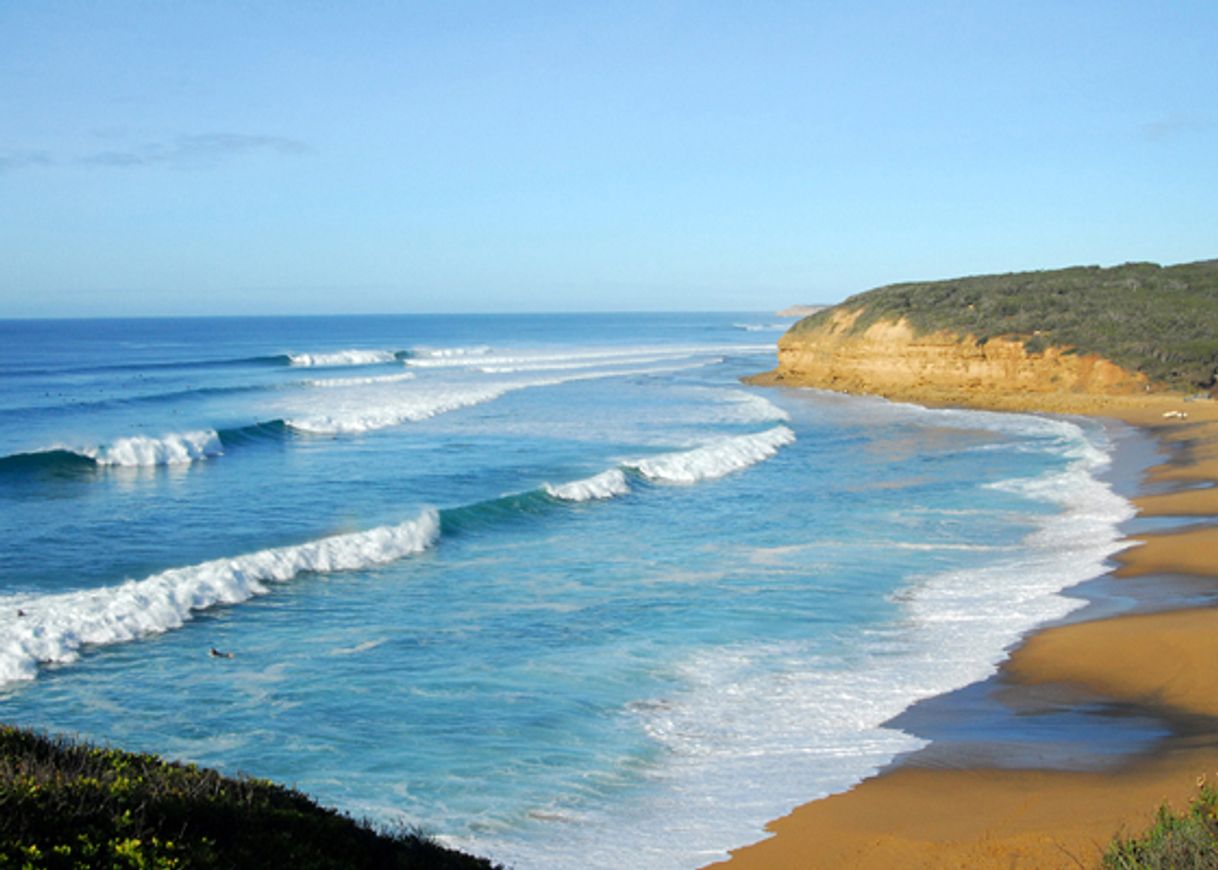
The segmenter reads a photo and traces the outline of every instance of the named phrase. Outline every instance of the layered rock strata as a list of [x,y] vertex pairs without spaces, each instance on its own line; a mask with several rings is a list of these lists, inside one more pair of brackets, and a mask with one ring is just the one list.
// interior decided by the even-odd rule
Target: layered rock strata
[[753,379],[762,384],[816,387],[844,392],[873,394],[934,404],[963,404],[990,407],[1024,407],[1033,402],[1039,408],[1069,410],[1093,405],[1096,400],[1117,400],[1144,397],[1151,388],[1145,375],[1127,370],[1098,355],[1073,353],[1069,348],[1049,347],[1039,352],[1029,352],[1020,338],[993,338],[981,344],[973,337],[944,332],[918,334],[906,320],[880,321],[856,332],[852,328],[864,309],[835,311],[819,325],[797,324],[778,343],[778,369]]

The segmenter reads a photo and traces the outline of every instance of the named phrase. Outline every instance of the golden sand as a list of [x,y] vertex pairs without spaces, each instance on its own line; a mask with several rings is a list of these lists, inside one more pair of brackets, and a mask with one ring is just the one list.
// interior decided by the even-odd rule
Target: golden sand
[[[1094,866],[1113,835],[1135,833],[1150,823],[1161,801],[1182,809],[1194,793],[1199,776],[1218,776],[1218,607],[1124,616],[1045,629],[1028,637],[1003,666],[1004,675],[1024,685],[1068,685],[1157,716],[1190,717],[1188,735],[1169,738],[1148,755],[1132,759],[1117,771],[1100,773],[981,769],[938,769],[905,765],[866,780],[849,791],[809,803],[769,825],[773,837],[733,852],[729,868],[1038,868]],[[1080,413],[1117,417],[1156,433],[1170,458],[1148,473],[1147,492],[1134,501],[1142,515],[1197,517],[1218,515],[1218,403],[1167,395],[1123,397],[987,395],[978,392],[958,395],[891,395],[895,399],[991,409]],[[1193,525],[1182,530],[1140,535],[1118,558],[1117,578],[1180,573],[1218,579],[1218,527]],[[1197,488],[1163,492],[1165,484]]]

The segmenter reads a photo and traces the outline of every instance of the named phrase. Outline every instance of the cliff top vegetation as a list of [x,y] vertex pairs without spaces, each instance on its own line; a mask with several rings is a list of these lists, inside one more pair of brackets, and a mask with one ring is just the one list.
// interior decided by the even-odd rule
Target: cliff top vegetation
[[383,833],[319,805],[301,793],[263,780],[225,777],[214,771],[165,761],[156,756],[95,747],[0,724],[0,867],[57,868],[203,868],[286,867],[451,868],[465,870],[492,867],[487,861],[449,850],[412,832]]
[[835,311],[864,309],[850,330],[856,333],[879,321],[905,319],[920,334],[946,330],[984,343],[996,336],[1022,340],[1031,354],[1052,346],[1083,354],[1096,353],[1130,370],[1142,372],[1153,382],[1183,391],[1214,390],[1218,381],[1218,259],[1165,267],[1152,263],[1130,263],[1110,268],[1093,266],[888,285],[852,296],[833,308],[813,314],[794,325],[788,334],[797,335],[825,324]]

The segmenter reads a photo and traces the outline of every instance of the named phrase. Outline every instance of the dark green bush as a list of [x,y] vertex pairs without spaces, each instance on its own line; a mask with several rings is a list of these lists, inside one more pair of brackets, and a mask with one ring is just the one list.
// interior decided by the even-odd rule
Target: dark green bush
[[225,777],[214,771],[165,761],[155,756],[92,746],[0,725],[0,867],[41,868],[179,868],[246,867],[489,868],[489,862],[455,852],[410,832],[383,833],[330,809],[320,807],[303,794],[264,780]]
[[1034,353],[1050,346],[1071,348],[1080,353],[1097,353],[1128,369],[1143,372],[1153,381],[1180,390],[1214,389],[1218,370],[1218,259],[1166,267],[1150,263],[1131,263],[1112,268],[1078,267],[1059,270],[968,277],[944,281],[888,285],[853,296],[834,308],[807,317],[791,328],[796,333],[824,323],[836,309],[865,309],[852,329],[859,332],[879,320],[905,317],[919,333],[949,330],[985,342],[994,337],[1021,338]]

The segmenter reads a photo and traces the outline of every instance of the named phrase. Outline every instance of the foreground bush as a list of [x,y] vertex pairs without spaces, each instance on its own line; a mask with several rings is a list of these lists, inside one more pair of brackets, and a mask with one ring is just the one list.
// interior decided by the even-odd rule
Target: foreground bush
[[316,803],[300,793],[263,780],[225,777],[211,770],[164,761],[156,756],[95,747],[0,725],[0,867],[59,868],[363,867],[374,868],[489,868],[489,862],[446,849],[412,833],[384,834]]
[[1199,793],[1186,812],[1180,815],[1173,814],[1167,806],[1161,807],[1154,825],[1140,836],[1128,840],[1119,838],[1111,844],[1104,858],[1103,866],[1112,870],[1198,870],[1202,868],[1218,868],[1218,787],[1203,783]]

